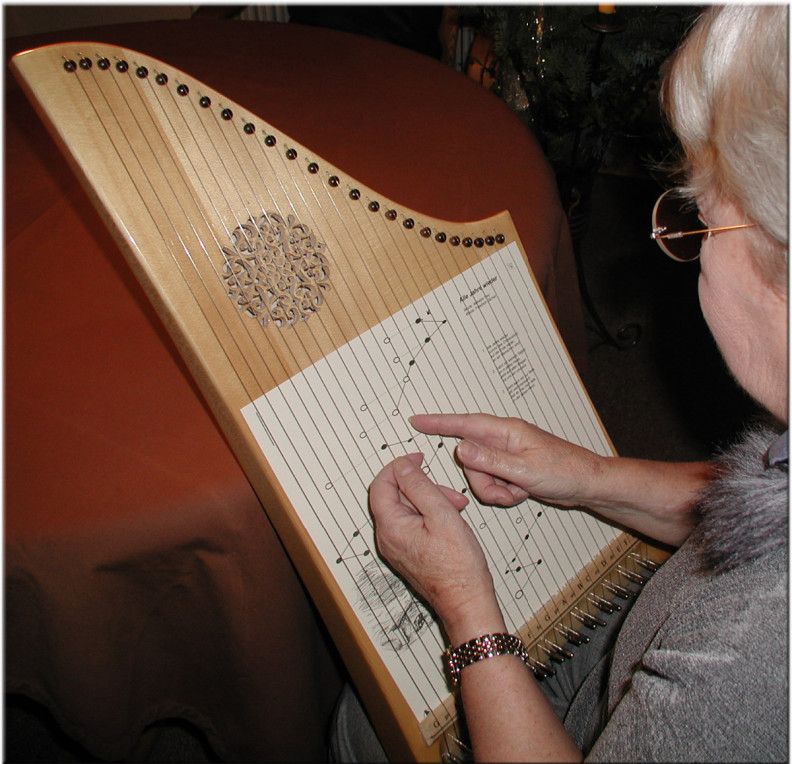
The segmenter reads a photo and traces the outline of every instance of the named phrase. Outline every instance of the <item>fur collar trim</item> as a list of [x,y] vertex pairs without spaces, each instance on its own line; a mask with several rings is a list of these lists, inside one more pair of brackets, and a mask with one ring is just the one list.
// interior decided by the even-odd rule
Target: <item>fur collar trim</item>
[[721,573],[788,546],[788,473],[780,467],[766,467],[766,456],[769,446],[778,438],[778,433],[765,426],[757,425],[747,430],[738,442],[715,459],[715,478],[702,493],[695,509],[696,529],[694,533],[695,541],[700,550],[706,568]]

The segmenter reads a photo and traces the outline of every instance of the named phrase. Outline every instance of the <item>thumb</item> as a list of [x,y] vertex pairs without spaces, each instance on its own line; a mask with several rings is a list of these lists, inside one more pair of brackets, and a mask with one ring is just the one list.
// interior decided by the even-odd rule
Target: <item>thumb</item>
[[527,472],[524,458],[503,450],[482,445],[469,440],[463,440],[456,446],[456,455],[463,467],[496,477],[525,489],[527,481]]
[[406,457],[400,457],[393,462],[394,474],[399,489],[405,497],[423,517],[425,523],[429,526],[436,522],[441,522],[444,515],[450,512],[458,516],[458,510],[441,487],[432,482],[418,465]]

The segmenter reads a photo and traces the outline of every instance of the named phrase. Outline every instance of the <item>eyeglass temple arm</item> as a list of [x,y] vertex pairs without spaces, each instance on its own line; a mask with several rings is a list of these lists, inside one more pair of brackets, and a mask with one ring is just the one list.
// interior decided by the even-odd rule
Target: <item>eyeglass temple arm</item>
[[664,233],[662,228],[657,228],[652,231],[651,236],[652,239],[678,239],[686,236],[709,233],[713,233],[727,231],[754,227],[755,224],[741,224],[737,225],[720,227],[700,229],[691,231],[679,232],[674,232]]

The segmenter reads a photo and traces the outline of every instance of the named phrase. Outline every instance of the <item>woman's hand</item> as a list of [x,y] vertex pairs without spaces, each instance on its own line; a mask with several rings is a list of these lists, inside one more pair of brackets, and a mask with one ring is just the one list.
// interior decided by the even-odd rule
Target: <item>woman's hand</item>
[[[456,646],[485,634],[501,633],[507,630],[495,596],[493,584],[482,549],[472,531],[459,513],[468,500],[456,491],[434,484],[421,470],[422,454],[412,454],[397,459],[383,468],[370,487],[370,503],[379,550],[441,618],[451,644]],[[501,656],[494,660],[481,661],[464,669],[461,691],[476,761],[581,761],[581,755],[526,666],[514,656]]]
[[517,418],[503,418],[486,414],[421,414],[409,418],[412,426],[423,433],[461,438],[456,450],[456,455],[477,498],[484,503],[511,506],[521,502],[530,496],[545,502],[562,506],[577,506],[593,498],[593,487],[603,469],[604,457],[546,432],[535,426]]
[[384,467],[371,484],[369,495],[378,548],[383,557],[403,576],[416,593],[426,601],[443,621],[450,639],[456,644],[489,630],[503,629],[503,621],[495,596],[493,584],[481,546],[470,528],[459,513],[468,502],[467,498],[452,489],[435,485],[421,469],[422,454],[412,454],[397,459]]
[[456,454],[473,492],[482,503],[512,506],[530,497],[558,506],[584,506],[595,511],[603,517],[663,543],[678,546],[687,538],[693,526],[692,510],[700,492],[713,476],[711,463],[703,462],[665,462],[604,456],[562,439],[520,419],[480,414],[421,414],[409,418],[413,427],[422,433],[460,438]]

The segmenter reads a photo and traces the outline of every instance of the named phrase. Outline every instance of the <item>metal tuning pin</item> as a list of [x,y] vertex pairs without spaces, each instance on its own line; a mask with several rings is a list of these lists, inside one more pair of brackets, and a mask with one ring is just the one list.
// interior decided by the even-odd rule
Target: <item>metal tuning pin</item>
[[656,572],[660,568],[655,562],[650,559],[642,557],[633,551],[629,556],[634,560],[642,567],[646,570],[652,573]]
[[601,585],[621,599],[627,600],[635,596],[633,592],[625,588],[615,584],[606,581]]
[[555,628],[563,637],[575,646],[579,646],[590,642],[590,638],[587,636],[571,628],[564,625],[556,625]]
[[575,608],[570,614],[582,623],[588,628],[595,629],[598,627],[604,627],[608,624],[606,622],[584,611]]
[[444,734],[443,741],[443,750],[441,756],[441,761],[445,764],[460,764],[473,761],[472,748],[464,741],[450,730]]
[[530,658],[529,661],[529,665],[537,679],[541,680],[555,675],[555,671],[548,665],[536,659]]
[[449,750],[444,750],[441,756],[441,761],[445,764],[464,764],[464,763],[472,760],[472,759]]
[[546,638],[544,640],[547,646],[542,646],[542,649],[544,649],[552,659],[562,662],[565,660],[570,660],[574,658],[574,654],[572,651],[568,650]]
[[648,578],[640,575],[637,573],[625,569],[619,565],[617,569],[624,577],[636,584],[643,586],[648,580]]
[[592,593],[589,596],[589,601],[593,604],[600,610],[608,614],[612,614],[613,612],[622,610],[620,606]]
[[559,663],[563,663],[565,659],[563,655],[558,652],[543,645],[539,645],[540,649],[547,655],[552,662]]

